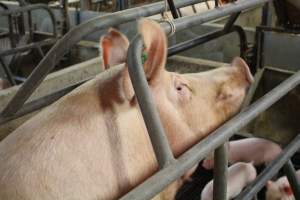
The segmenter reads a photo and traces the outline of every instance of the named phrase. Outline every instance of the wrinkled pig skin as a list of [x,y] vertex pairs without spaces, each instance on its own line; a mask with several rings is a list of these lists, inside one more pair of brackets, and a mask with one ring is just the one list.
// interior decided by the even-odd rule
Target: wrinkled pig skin
[[[245,187],[255,179],[257,174],[255,168],[252,163],[248,163],[238,162],[228,168],[227,190],[227,200],[232,199],[238,195],[242,190]],[[213,180],[212,180],[205,186],[201,194],[201,200],[213,200]]]
[[[100,41],[102,51],[103,67],[105,71],[92,80],[84,84],[45,109],[22,125],[0,143],[0,199],[25,200],[34,200],[47,199],[106,200],[117,199],[151,176],[158,170],[158,166],[129,77],[126,61],[127,51],[129,42],[126,37],[114,29],[110,29],[107,34]],[[143,38],[147,59],[144,64],[144,69],[153,98],[173,153],[177,157],[220,125],[239,110],[247,89],[253,80],[246,63],[240,58],[235,58],[230,67],[224,67],[207,72],[190,74],[181,74],[166,72],[165,67],[167,52],[167,40],[164,32],[157,23],[149,20],[144,19],[139,22],[139,31]],[[173,199],[174,192],[164,192],[161,199]],[[169,191],[175,191],[181,184],[180,179],[171,186]]]

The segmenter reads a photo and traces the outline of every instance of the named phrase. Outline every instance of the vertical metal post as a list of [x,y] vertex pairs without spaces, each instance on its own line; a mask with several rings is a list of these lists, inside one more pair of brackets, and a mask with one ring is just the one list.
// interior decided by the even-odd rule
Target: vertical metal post
[[215,8],[219,7],[219,3],[218,0],[215,0]]
[[300,183],[298,178],[297,177],[295,169],[290,159],[283,167],[283,170],[287,177],[294,194],[296,200],[300,200]]
[[80,10],[82,11],[91,9],[90,8],[90,0],[80,0]]
[[9,81],[12,85],[16,85],[16,83],[13,77],[12,73],[10,69],[4,62],[2,58],[0,56],[0,64],[2,65],[5,72]]
[[228,157],[227,146],[225,142],[224,144],[223,144],[215,150],[214,155],[214,172],[213,191],[213,200],[227,200],[227,188],[228,164]]
[[143,41],[139,35],[134,38],[129,47],[127,58],[128,62],[128,69],[131,81],[141,110],[148,133],[150,137],[155,154],[160,168],[163,168],[174,161],[174,157],[170,147],[158,114],[156,107],[153,102],[153,98],[150,92],[147,80],[146,79],[144,70],[143,65],[141,61],[143,48]]
[[169,7],[172,15],[174,19],[179,18],[179,15],[178,14],[174,3],[173,0],[167,0],[168,2]]
[[271,10],[272,2],[268,2],[264,4],[262,11],[262,18],[261,25],[264,26],[271,26],[272,22],[272,14]]

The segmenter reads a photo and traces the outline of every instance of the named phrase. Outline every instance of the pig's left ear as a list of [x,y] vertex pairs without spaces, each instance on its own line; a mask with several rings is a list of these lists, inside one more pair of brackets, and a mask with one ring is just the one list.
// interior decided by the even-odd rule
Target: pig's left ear
[[231,65],[235,67],[238,67],[241,71],[244,75],[245,73],[246,81],[247,81],[251,84],[253,81],[253,77],[250,71],[249,67],[243,59],[239,57],[235,57],[232,62]]
[[[146,19],[142,19],[139,23],[139,32],[142,36],[144,41],[144,53],[143,51],[144,59],[144,69],[147,80],[149,84],[153,86],[159,84],[163,75],[165,65],[166,61],[167,51],[167,41],[166,36],[159,24],[151,20]],[[125,95],[128,99],[132,99],[134,94],[132,86],[129,79],[128,70],[125,76],[124,87]]]
[[129,46],[129,42],[126,36],[116,30],[111,28],[106,35],[102,36],[100,40],[100,47],[102,54],[102,60],[103,70],[107,69],[111,67],[125,62],[126,61],[128,46]]

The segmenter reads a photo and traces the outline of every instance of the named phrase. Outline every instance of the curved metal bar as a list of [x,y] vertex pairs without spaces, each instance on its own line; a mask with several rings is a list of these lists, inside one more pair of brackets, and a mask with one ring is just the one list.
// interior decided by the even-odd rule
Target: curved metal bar
[[300,83],[300,71],[299,71],[266,94],[243,111],[239,114],[234,117],[216,130],[204,139],[190,149],[182,155],[173,163],[158,172],[149,178],[144,182],[131,191],[121,198],[121,200],[137,200],[150,199],[155,195],[163,190],[163,188],[184,174],[188,170],[197,164],[200,160],[204,159],[207,154],[211,152],[222,144],[238,131],[261,113],[267,109],[294,88]]
[[45,10],[49,15],[51,19],[53,27],[53,36],[55,37],[57,36],[56,27],[56,22],[54,14],[50,8],[45,4],[35,4],[31,5],[26,5],[22,7],[17,8],[17,9],[6,11],[1,12],[0,15],[1,16],[7,16],[19,13],[29,12],[30,11],[40,9]]
[[250,184],[234,199],[237,200],[250,200],[265,186],[266,182],[272,178],[286,163],[290,158],[292,156],[296,153],[300,146],[300,134],[298,134],[293,140],[291,143],[286,146],[283,150],[277,157],[277,158],[270,162],[266,167],[251,184]]
[[[128,22],[140,17],[144,17],[149,16],[160,13],[164,10],[164,6],[163,2],[159,2],[141,7],[129,9],[115,13],[102,16],[94,18],[73,28],[65,35],[51,48],[32,73],[20,88],[12,99],[4,109],[1,113],[0,116],[8,116],[12,115],[18,111],[30,96],[43,80],[46,76],[54,67],[68,50],[70,49],[85,36],[96,31],[107,28],[123,23]],[[185,0],[187,1],[176,0],[176,6],[181,7],[205,1],[206,0]]]
[[140,108],[143,116],[144,121],[148,131],[156,157],[158,161],[160,168],[163,168],[175,161],[174,160],[174,157],[170,147],[162,125],[158,113],[154,104],[153,98],[150,92],[148,84],[141,59],[142,56],[143,42],[139,35],[134,38],[132,43],[130,44],[127,57],[128,63],[128,69],[130,77],[138,102]]

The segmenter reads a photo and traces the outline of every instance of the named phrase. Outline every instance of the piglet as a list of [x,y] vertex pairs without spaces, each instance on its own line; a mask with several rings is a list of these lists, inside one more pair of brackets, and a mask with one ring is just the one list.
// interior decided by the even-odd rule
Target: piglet
[[[231,199],[237,196],[242,190],[245,186],[246,186],[256,178],[256,170],[253,165],[252,163],[247,163],[239,162],[235,164],[228,168],[227,191],[227,198],[225,199]],[[201,200],[213,200],[213,180],[211,180],[204,188],[201,194]]]
[[[272,181],[268,181],[267,186],[266,196],[266,200],[295,200],[295,198],[293,194],[293,192],[286,176],[279,178],[278,180],[274,182]],[[300,171],[299,169],[296,173],[298,178],[299,180],[300,178]]]
[[[252,160],[255,166],[268,163],[274,159],[281,151],[281,147],[275,143],[272,142],[264,139],[256,138],[246,138],[248,139],[243,139],[229,142],[229,147],[228,145],[229,153],[229,163],[232,164],[238,162],[252,162]],[[212,169],[214,166],[214,157],[212,152],[203,162],[203,167],[207,169]]]

